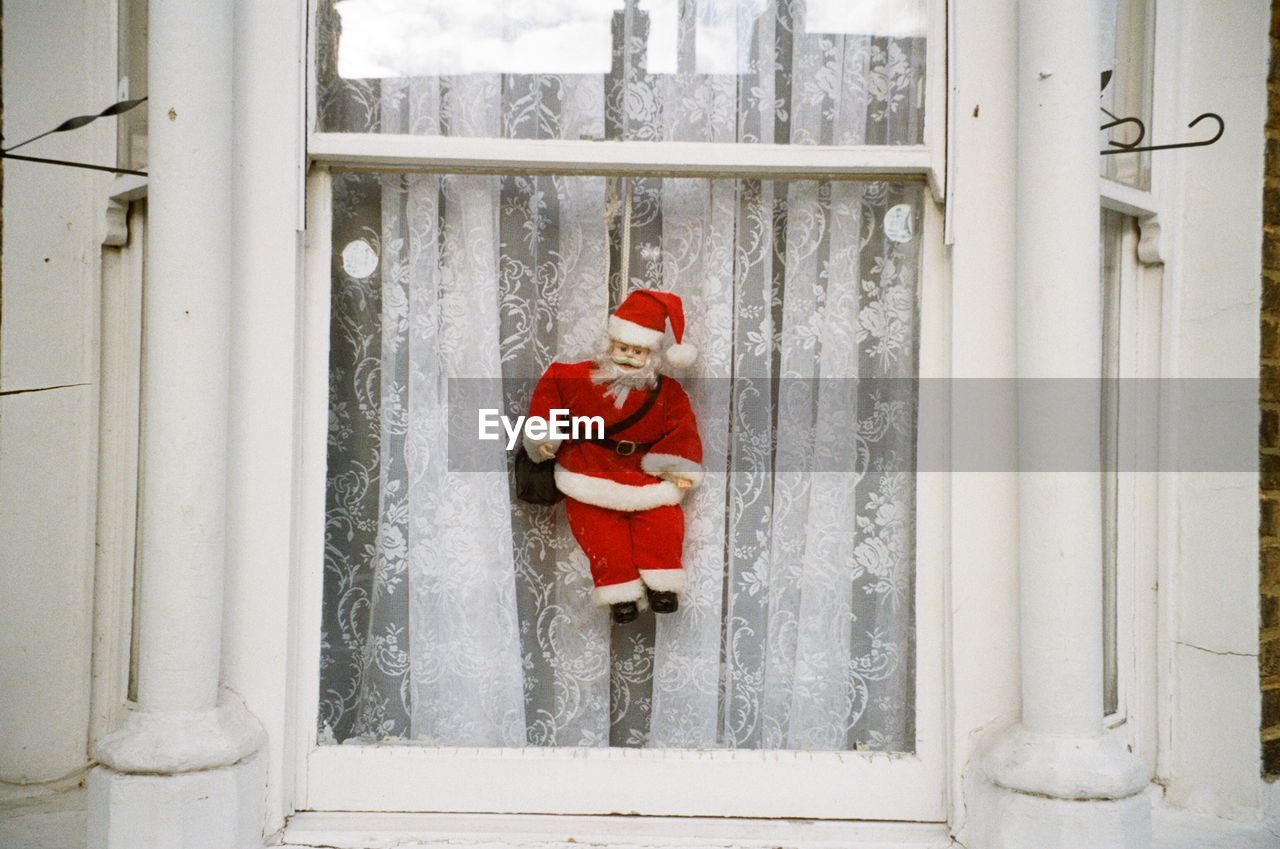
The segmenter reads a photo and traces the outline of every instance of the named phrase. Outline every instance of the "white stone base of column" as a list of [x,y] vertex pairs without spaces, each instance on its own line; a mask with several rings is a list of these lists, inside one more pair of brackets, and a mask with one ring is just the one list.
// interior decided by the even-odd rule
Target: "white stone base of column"
[[126,717],[122,727],[101,740],[94,751],[97,761],[120,772],[131,773],[179,773],[213,769],[243,761],[262,747],[264,740],[263,728],[234,695],[224,691],[219,706],[203,711],[159,711],[133,710]]
[[1030,795],[985,782],[983,787],[976,788],[970,811],[971,821],[966,829],[969,849],[1150,849],[1152,841],[1150,801],[1144,793],[1117,800],[1072,800]]
[[1022,793],[1074,800],[1114,800],[1140,793],[1149,783],[1148,769],[1144,761],[1124,748],[1116,738],[1106,733],[1091,735],[1056,735],[1032,731],[1019,724],[998,735],[983,759],[984,770],[994,784]]
[[261,752],[244,761],[227,767],[168,775],[122,773],[105,766],[92,769],[88,781],[88,849],[258,849],[263,845],[264,803],[266,780],[266,761]]
[[965,829],[970,849],[1149,849],[1151,842],[1151,811],[1149,798],[1143,791],[1150,785],[1146,765],[1109,734],[1078,736],[1041,734],[1016,726],[999,734],[977,763],[966,786],[967,806],[970,817]]

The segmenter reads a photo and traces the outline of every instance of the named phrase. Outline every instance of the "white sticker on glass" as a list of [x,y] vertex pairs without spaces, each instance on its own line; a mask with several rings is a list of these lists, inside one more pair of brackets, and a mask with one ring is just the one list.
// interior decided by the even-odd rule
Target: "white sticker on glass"
[[913,221],[912,208],[910,204],[899,204],[890,208],[886,213],[884,219],[884,230],[886,238],[894,242],[901,243],[909,242],[913,236]]
[[366,240],[358,239],[348,243],[343,249],[341,254],[344,271],[352,278],[361,279],[369,277],[376,270],[378,262],[378,255]]

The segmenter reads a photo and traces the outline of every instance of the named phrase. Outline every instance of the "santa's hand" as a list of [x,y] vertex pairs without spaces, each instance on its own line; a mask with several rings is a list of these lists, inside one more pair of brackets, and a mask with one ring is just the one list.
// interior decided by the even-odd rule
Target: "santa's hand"
[[544,442],[538,446],[538,453],[545,459],[550,459],[554,457],[556,453],[556,446],[550,442]]
[[691,489],[693,485],[693,481],[689,478],[674,474],[668,473],[661,475],[662,479],[675,484],[679,490],[684,491]]

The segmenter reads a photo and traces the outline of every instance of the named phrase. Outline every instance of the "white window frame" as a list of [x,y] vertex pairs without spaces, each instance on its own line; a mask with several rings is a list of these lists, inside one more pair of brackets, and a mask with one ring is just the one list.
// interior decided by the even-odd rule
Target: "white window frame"
[[105,231],[101,254],[101,275],[98,378],[97,505],[95,533],[94,604],[90,737],[90,746],[122,725],[126,714],[136,662],[137,540],[141,401],[142,315],[146,226],[146,177],[118,176],[111,183],[104,207]]
[[[1118,407],[1116,459],[1119,469],[1150,469],[1155,455],[1164,450],[1163,412],[1157,379],[1166,376],[1169,313],[1165,308],[1162,223],[1169,176],[1160,157],[1150,157],[1147,190],[1105,177],[1100,177],[1100,206],[1129,218],[1120,245],[1117,338],[1103,340],[1104,345],[1112,345],[1119,362],[1118,378],[1141,393],[1129,391]],[[1105,719],[1106,727],[1121,743],[1146,761],[1154,774],[1158,774],[1160,725],[1166,720],[1158,704],[1162,681],[1159,671],[1161,553],[1163,529],[1168,526],[1168,503],[1161,474],[1154,471],[1120,471],[1117,476],[1114,512],[1103,516],[1105,532],[1114,534],[1116,545],[1116,583],[1115,587],[1117,706]],[[1145,0],[1145,15],[1150,16],[1143,38],[1150,39],[1141,58],[1152,75],[1151,90],[1144,98],[1150,106],[1150,125],[1143,145],[1157,144],[1152,127],[1159,133],[1180,125],[1169,111],[1178,105],[1170,94],[1177,90],[1166,69],[1178,67],[1167,59],[1179,25],[1168,13],[1167,4]],[[1127,51],[1139,50],[1139,31],[1131,28]]]
[[511,173],[528,174],[786,179],[935,180],[933,155],[929,147],[912,145],[878,146],[825,146],[704,142],[675,142],[508,139],[366,133],[312,133],[308,150],[310,162],[344,170],[492,174]]
[[[113,177],[102,200],[102,244],[99,300],[97,462],[93,636],[89,737],[90,751],[100,739],[120,727],[132,702],[129,691],[136,678],[137,543],[141,402],[142,316],[146,230],[147,177],[119,174]],[[115,48],[110,55],[116,78],[117,99],[124,100],[137,92],[127,75],[137,61],[136,52],[145,50],[145,39],[138,39],[137,0],[119,0],[111,9]],[[130,143],[122,121],[113,144],[113,159],[129,168],[123,144]]]
[[1149,193],[1103,179],[1101,207],[1119,213],[1127,218],[1120,246],[1117,334],[1103,343],[1114,347],[1119,367],[1116,377],[1126,386],[1117,411],[1116,449],[1117,473],[1114,511],[1104,516],[1105,529],[1116,537],[1116,607],[1117,705],[1105,723],[1129,747],[1155,767],[1157,706],[1156,651],[1160,509],[1160,475],[1151,469],[1158,450],[1152,428],[1159,420],[1158,378],[1162,376],[1164,328],[1163,267],[1156,252],[1158,225],[1157,203]]
[[[300,567],[296,586],[298,669],[293,685],[294,808],[300,811],[408,811],[442,813],[608,814],[890,820],[937,824],[947,819],[945,613],[944,594],[949,552],[949,486],[945,472],[917,474],[916,605],[916,751],[912,754],[738,750],[711,751],[604,748],[467,748],[459,747],[318,745],[317,730],[327,449],[331,232],[331,171],[395,171],[591,175],[653,175],[718,178],[904,180],[927,184],[922,240],[920,377],[947,377],[949,337],[942,212],[945,141],[945,0],[930,0],[925,146],[865,147],[566,140],[518,140],[311,132],[307,152],[305,275],[303,302],[299,496],[295,524]],[[315,62],[309,62],[309,127],[314,127]],[[920,447],[919,456],[940,456],[938,449]],[[949,421],[949,410],[929,410],[931,415]]]

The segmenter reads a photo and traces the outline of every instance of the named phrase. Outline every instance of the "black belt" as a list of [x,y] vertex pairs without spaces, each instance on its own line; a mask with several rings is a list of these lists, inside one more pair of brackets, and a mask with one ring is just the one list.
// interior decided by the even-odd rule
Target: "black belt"
[[646,453],[656,445],[658,441],[642,442],[637,442],[629,440],[617,440],[607,437],[576,440],[579,442],[603,445],[621,456],[630,456],[637,453]]

